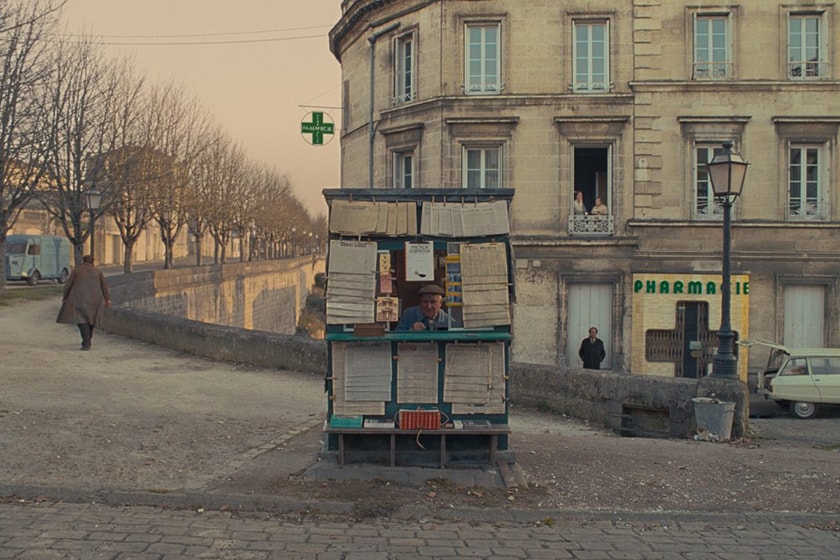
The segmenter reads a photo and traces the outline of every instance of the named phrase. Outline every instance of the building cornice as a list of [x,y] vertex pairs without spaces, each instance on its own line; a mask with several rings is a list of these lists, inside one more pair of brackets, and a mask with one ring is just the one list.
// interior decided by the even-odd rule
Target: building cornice
[[[835,229],[840,228],[840,221],[783,221],[761,220],[732,220],[732,228],[773,229]],[[689,220],[647,220],[631,219],[626,222],[627,228],[672,228],[676,227],[683,228],[693,227],[722,229],[722,221],[712,220],[695,221]]]
[[717,116],[702,116],[690,115],[682,116],[677,116],[677,121],[681,123],[691,124],[714,123],[746,123],[750,121],[752,117],[745,115]]
[[633,92],[679,91],[688,92],[696,91],[701,92],[741,92],[745,91],[760,92],[836,92],[840,86],[840,80],[808,80],[792,81],[770,80],[719,80],[699,81],[677,80],[648,80],[644,81],[632,81],[627,84]]

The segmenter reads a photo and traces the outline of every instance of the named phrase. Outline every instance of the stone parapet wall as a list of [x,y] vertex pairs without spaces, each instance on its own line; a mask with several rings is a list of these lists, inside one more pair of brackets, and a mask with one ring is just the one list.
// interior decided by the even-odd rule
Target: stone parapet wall
[[324,270],[323,259],[306,258],[262,261],[142,272],[109,277],[113,301],[120,305],[195,321],[290,335],[295,333],[298,320],[317,273]]
[[326,369],[326,343],[322,340],[314,340],[304,336],[286,335],[262,331],[256,331],[183,319],[130,307],[114,307],[107,310],[105,327],[109,332],[219,361],[248,364],[259,367],[322,374]]

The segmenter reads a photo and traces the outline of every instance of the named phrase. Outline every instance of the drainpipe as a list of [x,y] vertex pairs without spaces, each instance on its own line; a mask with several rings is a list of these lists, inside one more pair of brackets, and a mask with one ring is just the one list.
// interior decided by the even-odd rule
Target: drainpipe
[[375,61],[375,44],[379,37],[383,35],[391,32],[399,27],[401,23],[397,22],[385,28],[370,35],[368,38],[370,45],[370,90],[369,135],[369,179],[368,188],[373,188],[374,165],[373,161],[374,157],[373,153],[374,149],[375,130],[374,121],[374,83]]

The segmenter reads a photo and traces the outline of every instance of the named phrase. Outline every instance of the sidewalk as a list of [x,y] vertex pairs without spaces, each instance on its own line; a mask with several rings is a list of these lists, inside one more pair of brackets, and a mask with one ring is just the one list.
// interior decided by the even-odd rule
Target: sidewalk
[[709,518],[659,514],[654,517],[632,519],[570,515],[525,523],[426,520],[418,523],[382,520],[325,523],[308,521],[305,514],[295,521],[280,521],[261,515],[203,510],[189,511],[140,507],[112,507],[95,504],[44,503],[40,504],[0,504],[0,558],[192,559],[213,558],[248,560],[367,560],[560,559],[637,559],[726,560],[795,558],[821,560],[835,558],[840,539],[836,531],[809,528],[782,518],[749,519],[745,517]]
[[[511,443],[522,475],[506,486],[482,485],[477,478],[503,477],[496,469],[470,471],[473,482],[453,481],[465,473],[364,466],[339,469],[320,455],[325,402],[321,376],[212,362],[97,331],[91,352],[78,352],[77,329],[54,322],[58,299],[0,308],[0,384],[0,497],[0,554],[0,558],[390,558],[744,558],[748,549],[754,558],[830,558],[837,555],[840,494],[840,455],[834,446],[811,437],[811,433],[836,434],[837,417],[796,423],[801,434],[791,442],[773,434],[779,419],[755,420],[756,440],[730,445],[689,441],[622,438],[566,418],[513,409]],[[399,480],[409,470],[416,478]]]

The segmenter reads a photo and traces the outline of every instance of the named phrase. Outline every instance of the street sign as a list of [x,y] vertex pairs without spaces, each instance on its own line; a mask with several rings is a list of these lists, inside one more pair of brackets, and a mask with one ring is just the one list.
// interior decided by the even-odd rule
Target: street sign
[[332,119],[329,114],[325,114],[322,112],[311,112],[306,115],[301,124],[301,133],[304,139],[309,143],[313,145],[324,145],[324,135],[329,135],[327,142],[331,141],[334,133],[334,125]]

